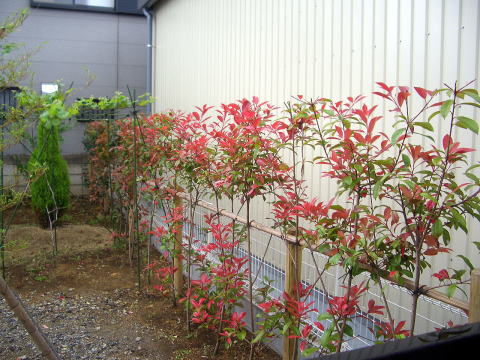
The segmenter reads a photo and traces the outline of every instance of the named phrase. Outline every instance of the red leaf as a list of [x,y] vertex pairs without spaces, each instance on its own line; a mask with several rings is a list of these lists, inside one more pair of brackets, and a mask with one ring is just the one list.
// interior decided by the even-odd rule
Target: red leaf
[[443,269],[436,273],[431,276],[438,278],[441,282],[442,281],[446,279],[449,279],[450,277],[447,271],[448,270]]
[[400,321],[396,327],[395,329],[395,333],[397,334],[401,334],[408,335],[409,332],[406,330],[402,330],[406,322],[404,321]]
[[389,221],[388,220],[390,219],[391,215],[391,208],[387,206],[384,210],[384,216],[385,220]]
[[308,344],[306,341],[302,341],[300,345],[300,351],[303,352],[306,348]]
[[307,338],[308,337],[310,333],[313,328],[313,326],[311,325],[304,325],[306,326],[302,329],[301,333],[303,338]]
[[439,251],[438,249],[434,248],[429,248],[423,253],[425,254],[423,255],[432,256],[436,255]]
[[371,314],[377,314],[381,315],[385,314],[380,310],[384,308],[384,306],[376,305],[375,306],[375,302],[372,298],[368,303],[368,313]]
[[414,88],[418,94],[418,95],[424,99],[428,96],[426,95],[431,95],[431,92],[423,88],[419,87],[414,87]]
[[446,134],[443,138],[443,146],[444,150],[448,150],[447,149],[453,142],[453,141],[450,135]]
[[390,94],[394,88],[395,87],[388,87],[385,83],[381,82],[377,82],[378,85],[380,86],[386,91]]
[[426,235],[425,238],[425,242],[429,247],[433,247],[437,248],[439,247],[439,243],[438,238],[432,235]]
[[366,143],[365,139],[360,133],[356,132],[353,135],[353,136],[357,141],[357,142],[361,144],[365,144]]
[[389,99],[389,96],[385,94],[378,92],[373,92],[373,94],[380,96],[384,98]]
[[406,99],[411,95],[410,92],[406,91],[402,91],[398,93],[397,98],[399,106],[401,107]]
[[431,108],[437,106],[441,106],[443,103],[443,101],[441,101],[436,103],[435,103],[429,106],[429,108]]

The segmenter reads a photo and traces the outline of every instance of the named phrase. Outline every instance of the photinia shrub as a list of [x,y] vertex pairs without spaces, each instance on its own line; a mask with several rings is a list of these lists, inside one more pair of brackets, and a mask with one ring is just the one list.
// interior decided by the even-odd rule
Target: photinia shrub
[[[191,194],[189,220],[177,218],[171,222],[189,221],[191,226],[185,251],[189,270],[195,268],[201,273],[197,279],[188,281],[185,300],[191,322],[214,330],[229,344],[245,338],[245,314],[236,311],[233,306],[248,293],[253,303],[250,240],[250,202],[257,196],[274,195],[272,216],[276,227],[286,236],[294,236],[297,244],[329,257],[323,269],[316,263],[319,287],[328,295],[322,275],[331,266],[342,266],[344,273],[344,286],[341,292],[330,298],[326,312],[313,323],[309,320],[313,307],[306,299],[312,289],[299,286],[296,292],[274,299],[265,294],[260,305],[267,315],[259,323],[254,343],[279,333],[296,338],[303,353],[340,351],[347,337],[353,336],[352,321],[360,315],[371,321],[371,331],[379,342],[414,335],[418,297],[435,289],[443,287],[449,296],[469,282],[468,271],[473,265],[465,253],[457,255],[466,265],[460,268],[435,269],[433,287],[420,286],[420,276],[431,266],[433,257],[452,252],[451,245],[452,234],[457,231],[468,232],[467,217],[480,220],[478,164],[470,165],[467,158],[473,149],[462,146],[458,136],[479,130],[477,121],[464,115],[467,107],[480,107],[480,98],[476,90],[458,86],[431,91],[422,88],[394,87],[379,82],[380,91],[374,93],[386,103],[394,119],[393,128],[379,126],[384,120],[375,106],[366,105],[362,96],[336,102],[321,98],[307,101],[299,95],[293,105],[288,102],[284,117],[274,120],[273,107],[255,98],[222,105],[214,112],[211,107],[204,106],[189,114],[175,113],[157,114],[140,121],[135,134],[141,140],[137,180],[132,178],[132,126],[126,121],[118,125],[119,144],[115,149],[114,179],[123,198],[130,199],[128,190],[132,181],[142,181],[173,219],[176,215],[169,204],[180,186]],[[206,219],[213,242],[201,245],[192,233],[196,200],[212,194],[217,207],[222,196],[246,205],[248,257],[238,257],[236,250],[242,237],[236,235],[234,222],[223,224],[217,214]],[[381,278],[400,283],[407,278],[413,282],[411,319],[394,319],[381,282]],[[309,189],[305,180],[306,167],[336,183],[338,192],[324,196],[323,202],[309,194],[320,189]],[[174,230],[161,229],[167,259],[175,255],[171,247]],[[156,273],[166,283],[162,290],[169,289],[173,268],[162,265]],[[366,296],[373,283],[380,287],[381,305]],[[369,271],[372,281],[365,285],[358,276]],[[310,158],[305,148],[311,148],[314,155]]]

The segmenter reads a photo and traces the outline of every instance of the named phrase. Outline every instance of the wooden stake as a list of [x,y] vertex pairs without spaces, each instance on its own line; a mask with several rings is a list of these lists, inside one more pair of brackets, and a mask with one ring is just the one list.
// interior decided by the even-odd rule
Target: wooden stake
[[471,323],[480,321],[480,269],[474,269],[471,273],[470,295],[469,310],[469,322]]
[[[296,287],[301,281],[302,248],[301,246],[293,243],[287,242],[286,261],[286,265],[285,292],[294,299],[298,300],[298,294],[296,291]],[[283,338],[283,349],[282,360],[290,360],[295,359],[296,345],[296,339],[292,339],[287,336],[294,334],[292,333],[286,333]]]
[[46,359],[55,360],[60,360],[54,349],[40,329],[33,319],[30,316],[19,299],[6,283],[3,277],[0,277],[0,292],[4,297],[10,308],[21,322],[32,338]]
[[[177,227],[177,231],[175,234],[174,252],[175,254],[173,262],[173,265],[176,269],[174,273],[174,282],[175,296],[176,302],[181,297],[184,282],[183,275],[183,260],[182,262],[183,254],[183,248],[182,244],[183,240],[183,222],[172,224]],[[174,208],[182,206],[182,199],[176,195],[174,198]]]

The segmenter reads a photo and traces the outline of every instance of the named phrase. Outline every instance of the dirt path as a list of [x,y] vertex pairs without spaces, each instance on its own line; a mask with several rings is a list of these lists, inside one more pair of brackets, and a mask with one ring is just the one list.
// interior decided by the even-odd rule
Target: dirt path
[[[168,299],[151,295],[145,290],[138,292],[134,267],[130,265],[125,253],[111,250],[108,231],[100,227],[80,225],[69,225],[58,231],[61,256],[55,266],[48,256],[49,236],[45,237],[44,231],[34,227],[18,225],[9,235],[17,239],[23,238],[26,246],[19,246],[15,256],[13,246],[10,256],[11,263],[8,271],[8,283],[17,291],[31,313],[63,359],[151,359],[198,360],[211,358],[215,340],[211,333],[201,330],[187,334],[182,306],[173,308]],[[0,304],[0,359],[42,359],[38,351],[25,331],[1,299]],[[219,355],[215,359],[248,359],[248,348],[243,344]],[[255,359],[277,359],[273,353],[264,350],[256,355]]]

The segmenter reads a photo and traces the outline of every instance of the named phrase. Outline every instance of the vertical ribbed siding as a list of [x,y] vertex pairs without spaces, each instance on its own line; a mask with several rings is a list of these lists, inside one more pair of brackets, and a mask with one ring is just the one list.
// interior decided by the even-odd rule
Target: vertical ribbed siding
[[[370,93],[376,89],[375,81],[383,81],[391,84],[419,86],[431,89],[443,87],[444,82],[452,85],[456,79],[460,85],[478,78],[480,70],[480,2],[475,0],[277,0],[175,0],[160,4],[155,10],[155,28],[154,95],[157,99],[155,110],[177,109],[188,111],[202,104],[214,105],[256,95],[279,106],[290,99],[292,95],[303,94],[308,97],[326,97],[339,100],[348,96],[364,94],[368,103],[373,101],[380,105],[379,113],[384,115],[383,130],[390,130],[393,119],[383,101]],[[323,200],[332,196],[335,190],[333,184],[308,167],[306,175],[313,192]],[[270,207],[259,201],[255,204],[254,218],[266,222]],[[477,148],[479,138],[463,130],[458,130],[466,146]],[[473,255],[478,253],[470,242],[466,243],[460,235],[455,246]],[[446,257],[434,259],[435,266],[446,267],[457,264],[458,259]],[[478,223],[472,223],[471,234],[478,234],[480,230]],[[472,110],[467,116],[478,118],[479,112]],[[478,155],[472,154],[471,161],[478,161]],[[477,256],[474,261],[480,263]],[[478,81],[473,85],[478,88]]]
[[337,99],[361,93],[369,94],[375,81],[384,81],[394,84],[420,85],[429,88],[435,88],[458,79],[462,83],[475,78],[478,71],[478,2],[474,0],[401,0],[352,0],[336,1],[306,0],[302,1],[272,0],[208,0],[202,1],[178,0],[165,3],[156,9],[156,94],[161,108],[191,109],[194,105],[231,100],[246,96],[258,95],[280,105],[298,92],[309,96],[320,95]]

